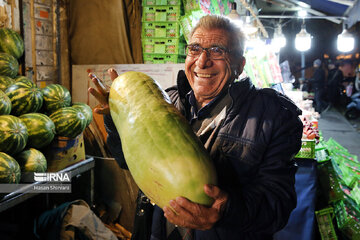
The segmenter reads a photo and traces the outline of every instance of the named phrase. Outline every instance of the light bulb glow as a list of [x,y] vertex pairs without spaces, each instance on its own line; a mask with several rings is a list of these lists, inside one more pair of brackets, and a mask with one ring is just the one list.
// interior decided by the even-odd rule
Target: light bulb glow
[[303,10],[298,11],[298,16],[301,17],[306,17],[307,15],[307,11],[302,9]]
[[261,57],[265,55],[266,54],[266,50],[267,48],[265,44],[261,39],[257,38],[247,39],[245,46],[246,44],[245,48],[247,52],[252,53],[259,57]]
[[311,47],[311,36],[310,34],[306,32],[305,28],[302,28],[300,32],[296,35],[295,42],[295,48],[299,51],[306,51],[310,49]]
[[355,40],[352,35],[345,30],[340,34],[338,35],[337,40],[337,49],[342,52],[348,52],[354,50]]
[[279,49],[285,47],[286,43],[286,38],[283,36],[275,36],[272,41],[271,44],[274,48]]

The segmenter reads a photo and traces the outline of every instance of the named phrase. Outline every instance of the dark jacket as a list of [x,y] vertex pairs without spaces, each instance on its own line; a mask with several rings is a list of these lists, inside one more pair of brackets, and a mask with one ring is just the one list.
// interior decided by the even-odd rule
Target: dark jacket
[[324,88],[325,86],[325,71],[320,67],[316,67],[312,77],[310,80],[310,82],[312,86],[314,89],[319,88]]
[[[294,185],[296,168],[292,159],[301,147],[302,124],[298,116],[301,112],[288,98],[271,89],[256,89],[248,78],[230,85],[229,92],[232,99],[232,103],[228,110],[225,118],[216,134],[214,142],[209,152],[217,170],[219,187],[229,194],[229,200],[222,218],[210,231],[194,231],[195,240],[203,240],[224,239],[222,240],[256,239],[263,240],[272,238],[272,234],[276,232],[286,225],[290,212],[296,207],[296,196]],[[190,90],[185,74],[179,74],[178,85],[167,90],[174,104],[185,116],[188,112],[189,105],[185,99],[185,94]],[[153,226],[154,231],[152,239],[165,239],[165,220],[161,209],[156,207],[154,211]]]
[[327,80],[327,86],[330,87],[337,87],[341,85],[341,82],[343,78],[343,74],[342,73],[338,68],[334,68],[334,69],[329,70]]

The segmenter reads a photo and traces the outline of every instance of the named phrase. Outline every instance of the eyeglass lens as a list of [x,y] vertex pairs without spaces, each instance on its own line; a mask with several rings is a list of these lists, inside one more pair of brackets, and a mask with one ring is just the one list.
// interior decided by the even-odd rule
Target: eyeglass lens
[[223,57],[224,53],[225,53],[225,49],[222,48],[217,46],[208,48],[204,48],[200,46],[196,45],[188,45],[186,50],[188,55],[193,56],[199,56],[205,50],[210,58],[214,59],[215,58],[219,58]]

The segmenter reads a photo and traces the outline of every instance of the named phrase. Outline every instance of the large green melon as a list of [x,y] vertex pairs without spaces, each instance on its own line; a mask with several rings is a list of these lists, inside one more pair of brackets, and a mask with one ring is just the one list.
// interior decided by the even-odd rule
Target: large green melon
[[0,90],[5,91],[6,91],[7,88],[15,82],[14,79],[11,78],[7,76],[0,76]]
[[19,183],[19,182],[21,178],[21,174],[20,167],[18,163],[14,158],[7,154],[3,152],[0,152],[0,183]]
[[19,116],[26,113],[35,112],[39,111],[41,109],[43,102],[43,95],[41,90],[33,83],[29,81],[19,81],[9,86],[5,92],[10,99],[12,104],[12,108],[11,115]]
[[73,103],[72,107],[73,107],[81,111],[84,115],[87,121],[86,126],[88,126],[91,122],[93,118],[92,110],[90,106],[84,103],[78,102],[74,102],[76,103]]
[[0,118],[0,152],[4,152],[12,155],[17,153],[23,150],[27,143],[28,138],[28,134],[27,129],[24,123],[17,117],[10,115],[1,115]]
[[25,83],[29,82],[33,83],[34,82],[30,79],[24,76],[18,76],[13,80],[16,82],[27,82]]
[[11,110],[11,101],[5,93],[1,90],[0,91],[0,115],[6,115],[10,114]]
[[47,161],[43,153],[40,151],[34,148],[30,148],[24,150],[16,155],[15,158],[18,162],[20,166],[21,170],[21,172],[46,172],[47,168]]
[[44,101],[44,108],[49,114],[61,108],[65,107],[69,107],[71,104],[71,95],[68,89],[63,86],[59,84],[51,84],[42,89]]
[[24,51],[24,42],[20,34],[11,29],[7,28],[0,28],[0,51],[7,53],[11,55],[17,59],[21,57],[23,55]]
[[28,131],[28,138],[27,147],[31,147],[35,148],[40,149],[50,144],[54,137],[56,132],[55,129],[55,125],[51,119],[47,116],[45,114],[39,113],[28,113],[20,116],[20,118],[24,123],[25,124]]
[[145,74],[138,72],[126,72],[115,79],[112,84],[109,97],[110,111],[121,140],[125,160],[134,179],[142,191],[161,208],[169,205],[169,201],[177,197],[182,196],[187,198],[194,202],[210,206],[214,200],[204,193],[204,184],[216,184],[216,172],[208,153],[186,120],[171,103],[167,94],[157,85],[155,81]]
[[12,78],[16,77],[19,71],[19,64],[16,58],[9,54],[0,52],[0,75],[7,76]]
[[49,116],[54,123],[55,125],[57,135],[59,136],[71,138],[75,138],[76,137],[83,132],[86,127],[86,119],[85,117],[80,110],[76,109],[72,107],[65,107],[59,109],[54,112]]

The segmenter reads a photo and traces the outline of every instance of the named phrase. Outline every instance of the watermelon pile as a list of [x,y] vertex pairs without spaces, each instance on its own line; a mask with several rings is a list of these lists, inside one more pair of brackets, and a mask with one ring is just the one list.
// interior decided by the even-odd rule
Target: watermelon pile
[[46,172],[47,168],[47,161],[42,151],[58,136],[70,138],[75,138],[82,133],[92,120],[92,111],[90,107],[83,103],[76,103],[72,104],[69,90],[60,84],[51,84],[41,89],[28,78],[24,76],[19,76],[19,66],[18,59],[23,55],[24,49],[24,44],[23,40],[18,33],[10,29],[4,28],[0,28],[0,183],[19,183],[22,172]]

